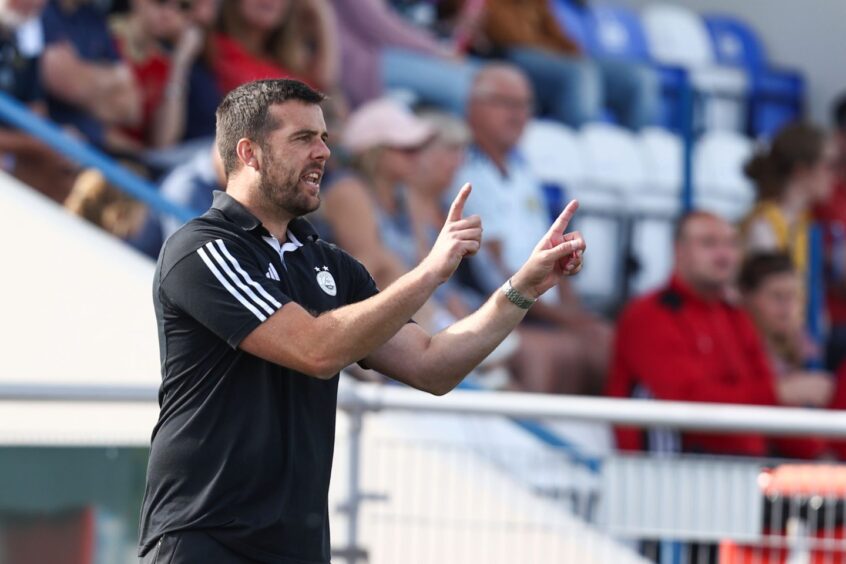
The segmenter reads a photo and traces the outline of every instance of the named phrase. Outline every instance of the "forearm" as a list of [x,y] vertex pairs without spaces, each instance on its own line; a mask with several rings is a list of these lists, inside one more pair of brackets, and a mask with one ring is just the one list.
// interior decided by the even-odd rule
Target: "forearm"
[[417,268],[403,276],[380,293],[367,300],[332,311],[318,317],[312,332],[319,337],[313,341],[318,343],[313,353],[326,375],[334,374],[339,370],[364,358],[395,335],[427,301],[439,283],[436,277],[422,268]]
[[497,291],[476,311],[433,336],[415,366],[415,372],[408,377],[416,387],[438,394],[443,394],[454,388],[465,376],[477,366],[513,331],[526,315],[527,310],[519,308],[508,300],[503,292]]
[[10,153],[23,156],[38,156],[43,155],[49,151],[48,147],[36,138],[25,133],[10,129],[0,128],[0,153]]
[[134,126],[141,122],[142,116],[140,93],[136,87],[135,81],[130,69],[123,65],[114,65],[109,67],[93,69],[99,87],[93,95],[96,102],[89,110],[109,125]]
[[314,56],[314,77],[324,90],[331,90],[338,83],[340,74],[340,48],[338,44],[338,38],[337,23],[333,9],[325,0],[318,0],[311,5],[317,22],[318,34]]
[[153,127],[149,137],[150,144],[156,148],[168,147],[180,141],[185,131],[185,127],[187,96],[187,86],[189,69],[177,64],[172,67],[161,101],[155,113]]

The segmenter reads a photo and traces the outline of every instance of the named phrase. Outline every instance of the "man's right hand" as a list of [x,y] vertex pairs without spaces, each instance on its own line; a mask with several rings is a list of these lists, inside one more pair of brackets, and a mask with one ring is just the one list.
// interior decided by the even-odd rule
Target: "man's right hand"
[[478,252],[481,245],[482,229],[480,216],[475,215],[462,219],[464,205],[471,192],[471,185],[468,183],[463,185],[450,208],[446,220],[430,253],[420,264],[420,268],[435,275],[438,282],[443,283],[451,277],[464,257],[471,256]]
[[574,275],[581,269],[583,252],[587,248],[580,232],[565,233],[566,228],[578,208],[578,202],[574,200],[568,204],[547,233],[537,244],[531,256],[511,279],[512,286],[523,295],[535,299],[557,284],[562,277]]

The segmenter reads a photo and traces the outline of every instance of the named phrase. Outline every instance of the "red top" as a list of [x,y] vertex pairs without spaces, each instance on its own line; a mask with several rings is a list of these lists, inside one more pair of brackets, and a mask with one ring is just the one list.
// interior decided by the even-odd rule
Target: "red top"
[[141,89],[142,97],[143,119],[142,124],[139,128],[130,132],[140,140],[146,142],[148,130],[154,122],[155,113],[161,104],[170,71],[171,64],[169,59],[161,54],[156,54],[142,62],[138,61],[130,63],[134,72],[137,82]]
[[147,143],[147,134],[154,121],[155,113],[162,100],[170,71],[170,60],[166,53],[159,51],[147,53],[143,56],[133,53],[127,43],[125,27],[121,27],[116,34],[118,48],[122,58],[131,68],[142,95],[142,104],[143,118],[138,126],[134,128],[124,128],[125,132],[143,143]]
[[240,43],[225,34],[217,34],[215,38],[215,56],[214,71],[221,91],[224,95],[240,85],[253,80],[269,78],[297,78],[288,70],[267,59],[259,59],[245,50]]
[[[750,318],[743,310],[724,301],[706,301],[695,294],[675,276],[666,288],[632,301],[622,314],[618,325],[612,365],[608,386],[608,395],[616,397],[648,397],[665,400],[742,404],[775,405],[774,376],[763,345]],[[764,437],[756,434],[728,435],[685,433],[681,435],[681,451],[760,456],[767,454],[767,445]],[[619,427],[616,431],[618,447],[623,450],[655,450],[673,444],[672,439],[659,440],[655,432]]]
[[[823,225],[827,250],[829,254],[834,250],[835,240],[834,233],[838,228],[845,237],[841,244],[846,246],[846,180],[841,179],[837,182],[829,200],[815,209],[815,216]],[[833,325],[846,325],[846,296],[841,292],[839,293],[829,290],[827,296],[828,312]],[[846,263],[840,267],[846,271]],[[829,288],[833,285],[829,283]]]

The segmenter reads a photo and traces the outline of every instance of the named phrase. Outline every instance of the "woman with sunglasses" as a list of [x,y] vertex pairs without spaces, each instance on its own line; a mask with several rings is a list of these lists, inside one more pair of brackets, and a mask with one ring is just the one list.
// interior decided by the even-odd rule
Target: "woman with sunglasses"
[[193,139],[214,136],[215,110],[222,97],[204,53],[208,52],[208,32],[216,16],[216,0],[132,0],[130,15],[112,24],[122,55],[131,66],[143,94],[143,120],[141,126],[131,132],[148,147],[162,148]]

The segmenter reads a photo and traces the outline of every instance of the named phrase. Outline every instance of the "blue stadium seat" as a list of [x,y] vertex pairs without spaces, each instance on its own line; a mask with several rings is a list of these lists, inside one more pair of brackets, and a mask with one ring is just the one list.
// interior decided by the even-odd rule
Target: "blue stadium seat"
[[746,72],[739,68],[718,63],[706,24],[698,14],[685,5],[664,2],[647,5],[642,13],[642,24],[652,58],[665,65],[680,66],[688,71],[695,96],[695,129],[722,129],[743,130],[745,125],[748,79]]
[[[683,117],[681,103],[681,93],[689,84],[689,77],[687,71],[681,67],[654,63],[650,53],[648,41],[638,14],[632,10],[621,6],[595,5],[588,10],[583,20],[584,49],[594,57],[601,58],[621,58],[644,63],[652,63],[661,77],[663,105],[660,123],[665,127],[680,132]],[[566,20],[569,24],[576,15],[570,15]]]
[[[582,7],[573,4],[572,0],[552,0],[551,5],[552,9],[560,28],[564,30],[568,37],[576,43],[584,53],[592,54],[590,43],[588,24],[588,12]],[[608,123],[618,123],[617,119],[609,109],[605,108],[600,117],[600,121]]]
[[565,30],[568,37],[572,40],[584,50],[588,50],[586,25],[584,9],[573,4],[571,0],[551,0],[551,7],[561,29]]
[[722,15],[706,15],[704,17],[714,48],[716,59],[718,63],[743,69],[749,77],[748,133],[753,136],[770,137],[786,123],[798,117],[802,111],[805,89],[805,81],[798,72],[770,67],[764,46],[752,28],[736,18]]

